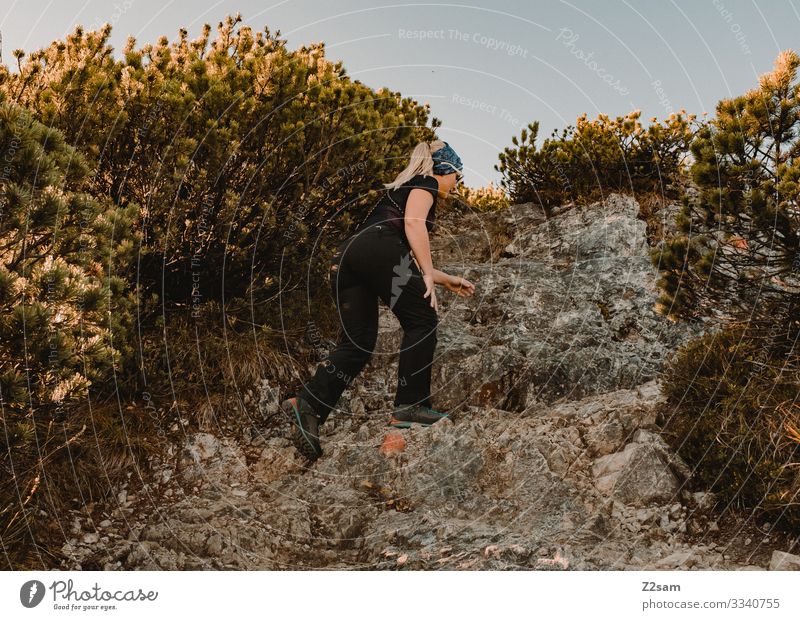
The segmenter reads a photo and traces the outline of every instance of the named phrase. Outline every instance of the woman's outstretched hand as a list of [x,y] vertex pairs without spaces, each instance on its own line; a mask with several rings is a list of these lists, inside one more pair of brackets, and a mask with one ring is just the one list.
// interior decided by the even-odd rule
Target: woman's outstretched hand
[[467,297],[473,295],[475,289],[474,284],[462,277],[458,276],[450,276],[449,279],[444,282],[444,286],[449,290],[455,293],[461,297]]
[[425,274],[422,276],[426,287],[426,291],[423,297],[426,298],[430,295],[431,302],[430,302],[435,311],[438,311],[436,295],[434,283],[434,279],[432,274]]

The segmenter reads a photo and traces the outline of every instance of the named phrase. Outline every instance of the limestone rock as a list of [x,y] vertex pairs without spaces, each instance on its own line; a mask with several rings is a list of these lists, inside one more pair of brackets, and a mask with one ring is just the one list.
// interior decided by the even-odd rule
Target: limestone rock
[[800,570],[800,556],[777,550],[774,550],[772,554],[769,566],[769,570],[781,570],[796,571]]

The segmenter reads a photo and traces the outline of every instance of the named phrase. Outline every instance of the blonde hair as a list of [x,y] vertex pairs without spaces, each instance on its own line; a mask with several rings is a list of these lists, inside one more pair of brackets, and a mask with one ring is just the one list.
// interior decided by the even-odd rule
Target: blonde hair
[[433,174],[433,163],[432,154],[445,146],[445,142],[441,140],[435,140],[429,143],[424,141],[417,144],[411,154],[408,166],[402,171],[397,176],[391,183],[384,184],[385,189],[396,189],[418,174],[429,176]]

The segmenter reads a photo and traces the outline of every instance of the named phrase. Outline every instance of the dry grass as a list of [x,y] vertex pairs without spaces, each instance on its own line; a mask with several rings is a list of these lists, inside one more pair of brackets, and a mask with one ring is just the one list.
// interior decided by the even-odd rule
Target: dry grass
[[695,483],[718,493],[727,505],[755,513],[800,532],[800,402],[800,357],[797,353],[783,354],[764,338],[747,333],[742,326],[734,326],[719,333],[702,337],[680,349],[670,362],[664,374],[664,388],[669,401],[663,435],[695,471]]
[[143,408],[127,407],[122,409],[114,402],[77,405],[72,408],[63,422],[57,422],[40,413],[15,422],[18,427],[29,421],[28,432],[10,435],[8,445],[4,445],[2,465],[3,472],[2,503],[0,510],[0,536],[2,540],[3,564],[6,569],[39,569],[57,566],[58,553],[52,549],[65,542],[63,532],[69,529],[67,524],[59,521],[72,509],[106,500],[116,485],[124,481],[130,471],[143,466],[147,455],[160,448],[154,423]]
[[675,202],[664,198],[660,193],[647,192],[649,193],[639,193],[635,197],[640,207],[639,217],[645,221],[646,225],[646,234],[649,246],[655,246],[660,241],[664,240],[666,235],[663,218],[663,210],[666,206]]
[[69,536],[69,512],[89,506],[107,506],[112,511],[115,492],[133,470],[146,479],[147,457],[166,448],[166,441],[157,433],[161,429],[168,433],[179,409],[189,412],[189,424],[199,430],[212,431],[225,421],[240,421],[244,394],[251,389],[257,394],[262,378],[269,378],[273,386],[285,388],[305,374],[309,352],[301,344],[297,358],[283,352],[275,342],[283,342],[276,334],[265,333],[255,342],[252,332],[211,333],[198,340],[195,325],[173,323],[170,333],[171,391],[168,373],[158,377],[151,372],[149,386],[156,411],[148,411],[140,396],[132,400],[111,396],[104,402],[78,403],[71,408],[62,423],[42,412],[26,416],[6,412],[2,423],[6,433],[0,436],[0,472],[3,482],[0,486],[0,563],[5,570],[59,568],[61,558],[60,548]]

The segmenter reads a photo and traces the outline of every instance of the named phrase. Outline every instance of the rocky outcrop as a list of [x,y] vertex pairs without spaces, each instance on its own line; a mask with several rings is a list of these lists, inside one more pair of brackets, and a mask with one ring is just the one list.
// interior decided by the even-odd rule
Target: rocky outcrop
[[[203,433],[191,434],[173,460],[161,465],[168,474],[150,492],[153,509],[124,538],[101,544],[75,543],[69,550],[81,565],[124,569],[398,568],[577,570],[584,569],[741,569],[749,565],[732,561],[719,542],[695,540],[712,531],[712,496],[685,491],[687,467],[666,449],[652,429],[652,415],[660,397],[655,381],[634,389],[617,391],[552,407],[534,407],[523,413],[469,406],[462,413],[429,428],[402,431],[405,449],[387,454],[379,449],[390,430],[383,416],[344,419],[324,431],[324,456],[310,468],[283,437],[256,436],[251,442]],[[623,465],[613,470],[608,459],[619,459]]]
[[[471,299],[440,293],[440,329],[433,383],[435,403],[448,410],[463,403],[521,412],[534,404],[588,396],[636,386],[656,378],[669,352],[703,329],[674,323],[655,312],[657,271],[650,262],[643,220],[638,219],[638,205],[632,197],[613,194],[606,201],[586,207],[566,209],[548,220],[534,204],[518,205],[500,213],[442,218],[433,242],[434,265],[445,271],[462,275],[475,283],[477,292]],[[402,332],[390,310],[381,307],[381,338],[366,375],[376,380],[375,391],[383,396],[392,390]]]
[[[768,568],[732,554],[712,517],[713,494],[687,491],[692,472],[659,436],[658,412],[663,400],[658,377],[669,352],[704,329],[671,322],[654,312],[657,273],[648,260],[644,223],[632,198],[615,195],[594,206],[564,210],[548,219],[533,205],[518,205],[502,213],[440,218],[433,261],[441,269],[463,275],[476,284],[476,296],[467,299],[440,292],[440,336],[434,368],[433,401],[451,417],[429,428],[400,431],[386,427],[395,387],[401,332],[392,312],[382,307],[378,350],[363,373],[346,393],[322,431],[323,458],[309,467],[282,435],[285,429],[264,424],[254,437],[193,433],[166,458],[153,464],[157,475],[145,494],[139,493],[140,510],[116,514],[117,522],[131,518],[126,534],[88,543],[77,535],[64,546],[76,566],[135,569],[235,568],[239,569],[320,568],[522,569],[543,570],[606,569],[717,569]],[[274,378],[264,378],[257,414],[274,421],[280,390]],[[793,560],[773,556],[775,566],[793,566]]]
[[776,550],[772,555],[769,567],[770,570],[781,570],[800,571],[800,556]]

